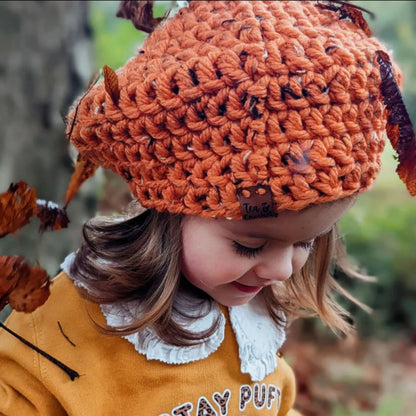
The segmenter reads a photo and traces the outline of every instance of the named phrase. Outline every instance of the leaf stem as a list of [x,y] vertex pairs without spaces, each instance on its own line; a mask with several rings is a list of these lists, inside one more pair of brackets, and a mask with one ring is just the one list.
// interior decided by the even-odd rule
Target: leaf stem
[[71,381],[74,381],[75,379],[80,377],[79,373],[73,370],[64,364],[47,353],[34,345],[13,331],[5,326],[4,324],[0,322],[0,327],[5,330],[24,344],[38,353],[56,365],[60,368],[70,377]]

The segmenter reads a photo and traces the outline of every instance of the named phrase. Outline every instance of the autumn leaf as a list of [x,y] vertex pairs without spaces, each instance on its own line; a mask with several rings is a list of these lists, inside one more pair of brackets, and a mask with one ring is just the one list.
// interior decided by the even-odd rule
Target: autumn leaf
[[368,37],[372,37],[372,33],[367,22],[363,16],[361,10],[363,10],[369,13],[367,10],[363,9],[351,4],[344,4],[341,8],[341,15],[345,16],[345,18],[349,18],[352,22],[360,27],[365,33]]
[[160,18],[153,18],[153,1],[136,1],[124,0],[120,2],[120,5],[116,15],[118,17],[127,19],[132,21],[133,24],[136,29],[149,33],[153,32],[156,27],[165,17]]
[[[330,0],[324,3],[318,1],[317,6],[325,10],[330,10],[339,13],[339,19],[350,19],[354,24],[359,26],[365,33],[368,37],[372,37],[372,33],[367,22],[363,16],[362,11],[369,13],[370,17],[374,18],[374,14],[368,10],[359,6],[348,3],[345,1]],[[336,6],[334,3],[340,4],[340,6]]]
[[14,272],[19,259],[24,260],[22,257],[18,258],[17,256],[13,257],[4,256],[0,256],[0,310],[2,310],[8,301],[8,295],[17,283],[18,275]]
[[115,105],[117,105],[120,97],[120,93],[118,80],[117,75],[113,69],[106,65],[105,64],[103,68],[104,78],[104,84],[106,92],[109,94],[113,101]]
[[76,194],[83,183],[92,176],[93,176],[98,167],[98,166],[91,162],[80,154],[79,153],[77,160],[74,171],[72,175],[66,192],[64,209],[66,209],[69,203]]
[[34,189],[29,187],[26,183],[21,181],[15,184],[11,184],[8,190],[4,193],[0,194],[0,238],[10,233],[14,233],[30,222],[31,217],[35,215],[37,211],[36,200],[36,195]]
[[11,307],[17,311],[26,312],[32,312],[38,307],[45,303],[49,296],[49,291],[50,281],[46,271],[39,266],[32,266],[26,263],[22,256],[0,256],[0,311],[8,302]]
[[32,312],[37,308],[45,303],[50,294],[49,288],[50,284],[49,276],[47,275],[46,271],[39,266],[31,266],[27,265],[23,269],[24,273],[21,274],[17,285],[8,297],[10,306],[17,311],[28,312]]
[[388,54],[383,51],[376,51],[377,56],[377,60],[380,66],[381,84],[381,90],[386,107],[388,116],[387,123],[387,134],[395,151],[398,153],[399,164],[396,170],[400,178],[406,185],[410,195],[416,196],[416,135],[410,118],[402,98],[399,87],[393,73],[392,65]]
[[40,219],[41,223],[39,230],[39,232],[50,231],[56,231],[67,227],[70,222],[65,209],[61,208],[53,202],[39,199],[37,201],[37,217]]

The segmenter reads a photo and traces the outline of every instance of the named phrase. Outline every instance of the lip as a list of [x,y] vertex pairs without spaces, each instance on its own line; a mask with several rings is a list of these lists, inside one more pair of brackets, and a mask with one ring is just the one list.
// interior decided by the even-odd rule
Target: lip
[[264,286],[248,286],[235,281],[231,283],[235,288],[244,293],[255,293],[260,291],[263,287]]

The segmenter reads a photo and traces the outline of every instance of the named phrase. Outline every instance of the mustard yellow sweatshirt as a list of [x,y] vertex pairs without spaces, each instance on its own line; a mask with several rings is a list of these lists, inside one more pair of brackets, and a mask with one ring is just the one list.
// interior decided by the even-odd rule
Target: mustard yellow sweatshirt
[[155,360],[148,360],[136,351],[133,345],[124,338],[104,335],[97,330],[90,318],[90,314],[105,321],[99,306],[86,301],[79,296],[72,282],[64,272],[53,280],[50,299],[32,314],[12,313],[5,325],[80,374],[73,380],[60,368],[16,339],[9,333],[0,328],[0,415],[11,416],[116,416],[120,415],[139,416],[294,416],[299,414],[292,409],[295,393],[295,383],[292,371],[282,358],[278,358],[278,368],[259,382],[252,382],[249,376],[241,373],[237,345],[234,334],[227,318],[224,340],[219,348],[205,359],[185,364],[168,364]]

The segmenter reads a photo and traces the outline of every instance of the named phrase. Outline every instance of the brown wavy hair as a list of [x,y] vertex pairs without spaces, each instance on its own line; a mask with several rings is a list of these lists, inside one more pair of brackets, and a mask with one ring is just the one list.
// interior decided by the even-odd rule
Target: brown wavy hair
[[[181,257],[182,253],[181,226],[183,216],[151,210],[147,210],[130,218],[94,218],[85,224],[83,230],[84,241],[77,253],[70,270],[71,277],[88,291],[78,288],[82,296],[98,304],[109,304],[136,300],[141,306],[142,316],[127,326],[114,328],[110,327],[101,328],[106,334],[127,335],[151,326],[162,340],[173,345],[184,346],[201,342],[217,329],[218,320],[206,331],[199,333],[188,331],[185,324],[179,324],[177,317],[183,323],[206,315],[214,304],[208,295],[188,283],[181,273]],[[338,265],[348,276],[365,278],[350,267],[346,261],[346,253],[335,225],[331,231],[315,240],[311,253],[304,267],[287,281],[265,288],[261,293],[264,298],[270,315],[278,325],[284,325],[279,311],[283,310],[290,320],[300,316],[317,315],[336,332],[348,333],[353,330],[348,312],[337,303],[334,294],[339,293],[365,308],[336,282],[330,271]],[[210,308],[202,308],[209,301]]]

